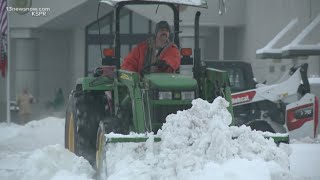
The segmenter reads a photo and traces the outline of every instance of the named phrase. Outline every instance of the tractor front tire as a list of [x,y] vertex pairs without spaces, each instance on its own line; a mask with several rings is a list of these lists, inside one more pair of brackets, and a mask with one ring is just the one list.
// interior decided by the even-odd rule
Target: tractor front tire
[[70,110],[69,106],[67,109],[65,123],[65,148],[70,150],[71,152],[75,153],[75,135],[76,137],[75,130],[75,124],[73,111],[70,111]]
[[100,122],[97,134],[96,149],[96,177],[98,180],[103,179],[107,179],[106,176],[106,142],[105,133],[106,135],[105,128],[105,124],[104,122]]

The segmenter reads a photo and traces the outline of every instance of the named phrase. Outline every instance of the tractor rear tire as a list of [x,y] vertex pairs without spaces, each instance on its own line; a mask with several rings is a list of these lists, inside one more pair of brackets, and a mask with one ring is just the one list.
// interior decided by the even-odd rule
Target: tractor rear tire
[[102,122],[106,114],[105,110],[104,93],[93,92],[87,93],[80,91],[73,93],[69,101],[69,104],[67,109],[65,131],[65,138],[66,136],[65,147],[78,156],[82,156],[89,161],[92,167],[96,168],[96,150],[97,132],[100,120]]

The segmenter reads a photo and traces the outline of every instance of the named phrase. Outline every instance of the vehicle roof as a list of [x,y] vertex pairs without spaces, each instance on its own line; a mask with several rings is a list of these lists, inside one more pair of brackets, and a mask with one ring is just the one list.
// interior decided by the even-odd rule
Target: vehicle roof
[[99,2],[103,2],[113,6],[120,2],[127,1],[137,1],[153,2],[170,3],[183,5],[192,6],[203,8],[208,8],[206,0],[102,0]]
[[320,77],[309,77],[308,80],[310,84],[320,84]]

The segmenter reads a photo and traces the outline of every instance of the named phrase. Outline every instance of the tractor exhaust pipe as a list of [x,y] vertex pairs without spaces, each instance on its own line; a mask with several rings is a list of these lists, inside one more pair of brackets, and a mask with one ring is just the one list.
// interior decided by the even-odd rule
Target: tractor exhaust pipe
[[201,13],[202,12],[198,11],[195,16],[194,40],[194,65],[193,74],[194,78],[198,81],[200,77],[201,56],[200,52],[201,52],[199,45],[199,21]]
[[201,76],[203,72],[201,72],[203,68],[201,66],[201,51],[199,45],[199,21],[201,13],[202,12],[198,11],[195,16],[194,41],[194,60],[193,75],[194,79],[196,79],[199,86],[199,92],[200,98],[202,95],[202,91],[203,87],[200,85],[202,84],[201,80],[202,80]]

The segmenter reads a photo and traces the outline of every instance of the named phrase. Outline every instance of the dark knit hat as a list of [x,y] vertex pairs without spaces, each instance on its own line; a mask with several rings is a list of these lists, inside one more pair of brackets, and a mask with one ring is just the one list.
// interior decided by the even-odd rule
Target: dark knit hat
[[170,27],[167,21],[161,21],[157,23],[156,26],[155,30],[155,34],[159,33],[158,32],[161,28],[165,28],[168,29],[169,33],[170,31]]

